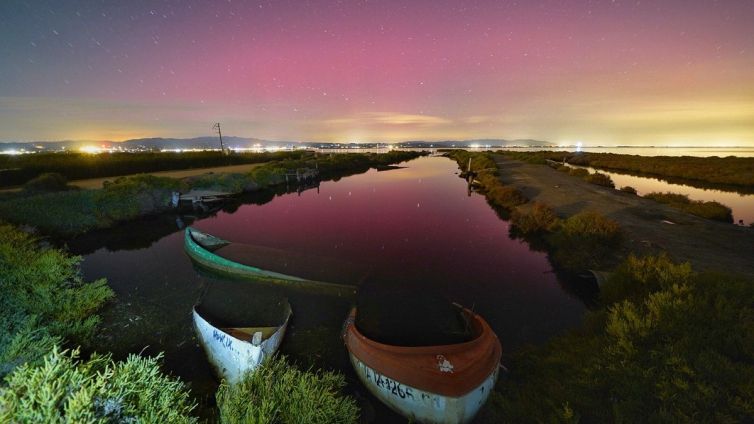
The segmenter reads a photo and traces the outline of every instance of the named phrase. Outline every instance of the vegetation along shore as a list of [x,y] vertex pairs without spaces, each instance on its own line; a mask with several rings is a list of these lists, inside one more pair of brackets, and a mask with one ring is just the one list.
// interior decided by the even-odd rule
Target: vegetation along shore
[[[306,169],[317,169],[319,178],[332,179],[355,173],[365,172],[372,167],[381,167],[412,159],[422,155],[417,152],[393,151],[388,153],[365,153],[316,155],[310,152],[297,152],[295,156],[286,155],[280,160],[270,160],[246,173],[213,173],[179,179],[142,174],[117,178],[105,184],[102,189],[83,190],[68,186],[64,177],[53,173],[43,174],[28,182],[20,193],[6,194],[0,201],[0,219],[19,225],[29,225],[48,235],[69,236],[83,233],[91,230],[111,227],[117,223],[148,215],[158,214],[172,209],[171,200],[172,193],[194,190],[208,190],[232,193],[253,192],[287,183],[286,174],[289,170]],[[260,160],[279,157],[262,154]]]
[[754,193],[754,157],[737,157],[733,156],[723,157],[667,156],[647,156],[607,153],[545,151],[534,152],[505,152],[505,155],[511,158],[531,163],[545,164],[547,160],[579,166],[583,166],[641,176],[659,178],[671,182],[696,186],[702,188],[715,188],[746,193]]
[[[539,347],[532,347],[516,352],[507,365],[511,372],[500,381],[479,421],[485,422],[630,422],[651,420],[694,422],[738,422],[754,417],[754,389],[750,383],[754,370],[753,337],[754,307],[748,299],[754,298],[754,266],[749,257],[754,249],[754,236],[750,229],[699,218],[687,211],[617,190],[603,177],[589,178],[585,169],[574,172],[579,179],[557,171],[526,154],[526,161],[512,159],[521,155],[457,152],[448,153],[465,172],[471,159],[474,181],[494,207],[505,207],[503,213],[511,217],[511,235],[526,238],[532,247],[547,250],[554,265],[572,273],[592,269],[604,271],[596,306],[587,315],[582,326]],[[496,198],[503,189],[524,201],[502,202]]]

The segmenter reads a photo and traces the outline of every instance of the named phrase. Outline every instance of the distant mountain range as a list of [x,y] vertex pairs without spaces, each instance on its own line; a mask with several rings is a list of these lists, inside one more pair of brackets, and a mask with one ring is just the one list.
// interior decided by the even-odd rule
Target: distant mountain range
[[[373,148],[391,145],[399,147],[420,148],[481,147],[550,147],[555,144],[549,142],[529,139],[512,140],[498,139],[453,140],[439,141],[410,141],[390,143],[382,142],[348,143],[276,141],[253,138],[228,136],[223,138],[224,146],[232,149],[260,147],[304,147],[327,148],[346,148],[350,147]],[[217,137],[181,138],[152,138],[134,139],[120,142],[108,141],[86,141],[76,140],[25,142],[0,142],[0,153],[7,151],[47,151],[76,150],[91,146],[107,149],[120,147],[125,150],[219,149],[220,145]]]

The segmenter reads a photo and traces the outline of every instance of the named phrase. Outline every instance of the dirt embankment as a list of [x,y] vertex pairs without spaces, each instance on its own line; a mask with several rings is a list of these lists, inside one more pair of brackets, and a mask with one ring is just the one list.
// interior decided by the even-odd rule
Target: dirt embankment
[[548,204],[561,216],[569,216],[585,210],[595,211],[619,222],[626,235],[624,254],[633,252],[641,254],[667,252],[673,260],[690,262],[695,270],[719,271],[754,276],[754,229],[703,219],[653,201],[605,187],[597,186],[542,165],[535,165],[511,160],[495,155],[494,159],[498,165],[503,183],[517,188],[530,200]]

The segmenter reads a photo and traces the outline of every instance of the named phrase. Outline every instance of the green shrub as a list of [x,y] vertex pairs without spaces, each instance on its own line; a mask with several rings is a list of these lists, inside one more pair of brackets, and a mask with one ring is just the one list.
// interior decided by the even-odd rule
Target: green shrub
[[631,186],[625,186],[620,188],[620,192],[621,191],[628,194],[637,195],[638,194],[637,190]]
[[[509,376],[498,383],[499,395],[491,397],[493,411],[482,413],[480,422],[563,422],[565,414],[579,418],[583,422],[748,422],[754,415],[754,334],[754,282],[723,275],[694,275],[687,266],[674,264],[665,258],[633,258],[616,270],[604,285],[608,287],[618,281],[621,288],[613,291],[614,298],[606,307],[588,313],[581,328],[551,341],[542,347],[531,347],[513,355],[508,364]],[[627,294],[630,299],[619,299]]]
[[587,175],[584,180],[592,184],[613,188],[615,186],[612,180],[609,175],[600,173],[595,173]]
[[0,388],[0,422],[13,423],[29,422],[48,423],[123,423],[136,422],[193,423],[198,421],[190,415],[195,406],[191,402],[185,384],[161,374],[157,358],[144,358],[132,354],[125,362],[113,362],[109,356],[93,356],[89,361],[78,361],[78,351],[66,352],[55,348],[44,359],[41,365],[23,364],[6,378],[7,385]]
[[218,191],[232,193],[242,193],[250,183],[251,179],[247,174],[224,173],[209,173],[203,175],[187,178],[184,182],[193,189],[198,189]]
[[603,304],[608,305],[624,300],[630,300],[639,301],[651,293],[669,289],[675,284],[685,284],[689,282],[693,275],[690,263],[674,263],[665,253],[657,256],[649,256],[639,257],[631,255],[618,267],[608,281],[600,287],[600,299]]
[[50,347],[64,339],[78,343],[87,342],[92,335],[99,319],[95,312],[114,295],[104,279],[89,283],[84,282],[79,271],[80,257],[74,257],[59,249],[40,248],[35,238],[8,225],[0,223],[0,289],[3,293],[0,302],[0,376],[8,372],[16,366],[27,361],[36,361],[49,351]]
[[100,226],[97,216],[95,200],[96,190],[72,190],[63,192],[40,194],[24,197],[16,197],[0,203],[0,218],[15,224],[28,224],[47,234],[66,235],[77,234]]
[[527,202],[528,200],[520,191],[512,187],[499,184],[489,188],[486,188],[485,193],[490,204],[491,204],[495,207],[509,210]]
[[589,171],[585,169],[581,168],[571,168],[569,171],[569,175],[581,178],[585,178],[589,175]]
[[70,188],[67,184],[67,179],[62,175],[58,173],[44,173],[27,182],[23,186],[23,191],[27,193],[53,192],[66,190]]
[[580,271],[602,267],[609,261],[612,254],[619,245],[622,238],[622,233],[618,223],[598,213],[587,211],[574,215],[563,221],[558,230],[547,239],[554,250],[553,256],[557,264],[570,271]]
[[346,379],[340,374],[329,372],[302,371],[286,362],[285,358],[279,356],[268,359],[254,371],[247,374],[238,384],[230,385],[224,382],[219,388],[216,396],[220,414],[220,422],[227,424],[252,424],[335,423],[358,423],[359,412],[354,400],[341,394]]
[[520,208],[513,211],[511,218],[511,223],[518,232],[525,235],[547,233],[552,232],[560,225],[560,220],[553,210],[548,206],[542,203],[534,202],[529,210],[523,212]]
[[668,205],[686,212],[703,218],[732,223],[733,221],[732,210],[728,207],[718,202],[712,201],[695,201],[691,200],[685,195],[667,192],[665,193],[652,192],[642,197],[651,199]]

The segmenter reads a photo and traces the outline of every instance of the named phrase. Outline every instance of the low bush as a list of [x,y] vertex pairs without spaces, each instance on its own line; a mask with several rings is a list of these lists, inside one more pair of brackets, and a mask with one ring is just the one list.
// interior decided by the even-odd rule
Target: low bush
[[289,364],[282,355],[268,359],[254,371],[247,374],[239,383],[231,385],[224,382],[216,394],[221,424],[265,424],[278,423],[282,424],[305,423],[319,424],[340,423],[357,423],[359,416],[359,411],[355,401],[351,398],[343,395],[342,391],[345,386],[345,379],[343,375],[324,371],[303,371]]
[[560,165],[557,169],[557,171],[562,172],[566,172],[566,173],[570,172],[571,169],[574,169],[570,167],[565,165]]
[[180,191],[183,186],[179,180],[166,177],[159,177],[152,175],[143,174],[135,176],[121,177],[104,183],[103,189],[95,191],[95,208],[102,227],[110,226],[114,222],[129,220],[142,216],[163,212],[171,207],[171,196],[174,191]]
[[612,180],[609,175],[604,174],[596,172],[597,173],[590,174],[584,177],[585,181],[590,182],[589,183],[606,187],[614,188],[615,186]]
[[569,175],[581,178],[585,178],[585,177],[589,176],[589,171],[585,169],[581,168],[571,168],[569,171]]
[[626,193],[634,195],[637,195],[638,193],[636,189],[630,186],[625,186],[620,188],[620,191]]
[[553,257],[557,263],[565,269],[571,271],[580,271],[603,267],[611,258],[612,253],[620,244],[622,237],[622,232],[618,223],[598,213],[589,211],[576,214],[563,221],[558,230],[547,239],[554,251]]
[[546,346],[523,349],[509,360],[509,377],[500,381],[479,421],[486,422],[749,422],[754,415],[754,348],[753,316],[754,282],[723,275],[693,274],[687,264],[674,264],[665,258],[630,258],[603,285],[614,297],[604,307],[588,313],[581,328],[551,341]]
[[495,207],[510,210],[518,206],[527,202],[528,200],[520,191],[512,187],[499,184],[485,189],[485,193],[490,204]]
[[9,225],[0,223],[0,289],[3,293],[0,302],[0,377],[21,363],[38,361],[55,344],[65,340],[77,343],[87,342],[92,335],[99,319],[95,312],[114,295],[104,279],[89,283],[84,282],[79,272],[80,258],[71,256],[59,249],[39,247],[37,239]]
[[523,211],[519,208],[513,211],[511,218],[511,223],[516,231],[524,235],[540,234],[553,232],[560,224],[560,220],[553,210],[548,206],[542,203],[536,202],[527,211]]
[[68,182],[64,176],[58,173],[44,173],[27,182],[23,186],[23,192],[28,193],[56,192],[66,190],[70,188],[67,184]]
[[691,214],[705,218],[719,221],[733,223],[732,209],[718,202],[712,201],[697,201],[691,200],[685,195],[667,192],[667,193],[652,192],[642,197],[654,200],[661,203],[667,204],[673,207],[684,211]]
[[187,388],[184,384],[161,373],[157,358],[143,358],[132,354],[125,362],[113,362],[109,356],[94,356],[87,361],[79,361],[78,351],[68,352],[54,348],[43,360],[41,365],[23,364],[6,378],[6,386],[0,387],[0,423],[64,423],[129,423],[133,422],[164,423],[194,423],[198,421],[190,415],[195,406],[190,400]]

